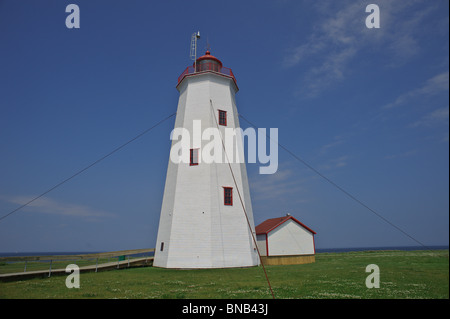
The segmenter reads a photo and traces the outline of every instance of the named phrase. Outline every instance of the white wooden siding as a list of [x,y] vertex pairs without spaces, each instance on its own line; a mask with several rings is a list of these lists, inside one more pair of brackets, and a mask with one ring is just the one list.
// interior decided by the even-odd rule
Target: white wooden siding
[[[175,164],[169,160],[155,253],[154,266],[169,268],[215,268],[253,266],[259,264],[259,260],[237,191],[228,164],[204,163],[200,161],[199,165],[191,166],[187,163]],[[176,118],[175,127],[184,127],[193,137],[193,120],[201,120],[202,130],[209,127],[216,128],[215,117],[218,117],[217,108],[227,112],[227,127],[239,127],[234,95],[236,88],[232,79],[209,73],[186,77],[178,87],[180,94]],[[254,232],[253,216],[245,162],[231,164],[253,232]],[[224,205],[223,186],[233,188],[233,206]],[[201,141],[200,152],[209,141]],[[213,102],[214,114],[211,110],[210,98]],[[164,250],[159,249],[164,241]],[[220,126],[221,131],[225,128]]]
[[314,254],[314,245],[313,234],[291,219],[290,219],[268,233],[268,250],[269,256],[292,255]]

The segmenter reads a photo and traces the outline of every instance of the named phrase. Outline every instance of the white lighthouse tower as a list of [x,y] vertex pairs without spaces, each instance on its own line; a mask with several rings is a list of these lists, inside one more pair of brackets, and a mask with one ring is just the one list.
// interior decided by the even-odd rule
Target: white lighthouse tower
[[[221,163],[202,160],[202,154],[210,141],[202,140],[189,147],[189,161],[177,163],[169,159],[155,252],[154,266],[168,268],[215,268],[255,266],[259,264],[258,253],[253,239],[255,234],[252,208],[245,162],[228,161],[225,154]],[[195,134],[195,125],[201,123],[202,133],[207,128],[216,129],[224,138],[226,128],[239,128],[238,114],[235,101],[235,93],[239,90],[232,70],[223,66],[221,61],[210,54],[209,49],[204,55],[196,59],[194,65],[187,68],[178,79],[177,89],[180,93],[175,124],[175,128],[184,128],[189,132],[192,139]],[[242,147],[243,139],[237,138],[235,143],[241,143],[238,147]],[[172,140],[172,146],[178,141]],[[224,140],[215,141],[219,144]]]

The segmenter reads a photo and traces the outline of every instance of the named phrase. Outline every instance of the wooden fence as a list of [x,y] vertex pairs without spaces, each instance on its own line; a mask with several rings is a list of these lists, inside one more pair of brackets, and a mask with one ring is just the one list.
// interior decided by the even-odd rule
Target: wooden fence
[[[136,265],[146,265],[152,263],[153,259],[151,255],[155,249],[135,249],[133,250],[125,250],[109,252],[87,254],[67,255],[24,256],[20,256],[0,257],[0,280],[15,277],[21,278],[27,276],[47,274],[49,278],[54,273],[58,273],[65,272],[64,262],[73,261],[85,266],[80,268],[80,271],[93,271],[97,272],[100,269],[106,269],[135,266]],[[19,273],[16,269],[18,264],[23,264],[23,271]],[[45,270],[41,269],[29,271],[27,269],[31,264],[33,269],[37,267],[41,268],[45,267]],[[51,269],[63,266],[64,269]],[[113,259],[117,258],[117,261],[111,262],[111,258]],[[48,263],[48,267],[44,266]],[[140,256],[133,256],[135,255],[142,255]]]

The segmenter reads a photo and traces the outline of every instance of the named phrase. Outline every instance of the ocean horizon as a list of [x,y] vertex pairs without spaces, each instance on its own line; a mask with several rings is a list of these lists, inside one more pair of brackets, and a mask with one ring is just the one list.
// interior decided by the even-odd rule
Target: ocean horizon
[[391,246],[369,247],[360,247],[338,248],[316,248],[316,253],[334,253],[341,252],[362,251],[385,250],[400,250],[404,251],[421,250],[440,250],[449,249],[449,245],[433,245],[431,246]]
[[[342,252],[363,251],[386,250],[400,250],[404,251],[421,250],[438,250],[449,249],[449,245],[434,245],[432,246],[393,246],[371,247],[358,247],[336,248],[316,248],[316,253],[338,253]],[[56,252],[50,251],[28,252],[17,252],[0,252],[0,257],[29,256],[41,256],[64,255],[74,255],[89,254],[102,253],[106,251],[78,251],[72,252],[64,251]],[[153,253],[150,254],[153,255]]]

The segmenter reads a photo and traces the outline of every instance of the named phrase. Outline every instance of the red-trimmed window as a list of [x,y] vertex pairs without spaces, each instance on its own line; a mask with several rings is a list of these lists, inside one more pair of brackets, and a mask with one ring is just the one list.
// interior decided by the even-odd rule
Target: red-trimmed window
[[224,205],[232,206],[233,204],[233,188],[231,187],[223,187],[224,189]]
[[226,126],[227,124],[227,112],[222,110],[218,110],[219,114],[219,125],[221,125]]
[[198,165],[198,157],[199,149],[190,149],[190,166]]

